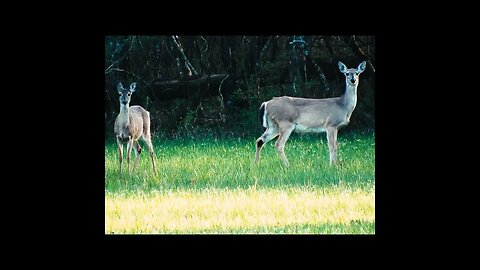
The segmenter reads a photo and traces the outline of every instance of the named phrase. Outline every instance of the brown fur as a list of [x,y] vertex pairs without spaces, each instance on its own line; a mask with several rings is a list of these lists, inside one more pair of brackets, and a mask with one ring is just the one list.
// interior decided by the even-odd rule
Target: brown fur
[[138,165],[141,148],[138,140],[141,138],[147,144],[151,159],[154,172],[156,172],[155,156],[151,140],[150,127],[150,113],[140,106],[136,105],[129,107],[130,97],[131,94],[134,90],[134,86],[127,90],[119,83],[118,90],[120,95],[120,104],[121,110],[114,123],[114,132],[116,136],[119,156],[119,173],[122,174],[123,148],[123,143],[127,142],[127,171],[130,172],[130,159],[132,148],[135,150],[135,160],[133,169],[134,173]]
[[293,131],[315,133],[326,132],[330,156],[330,164],[336,163],[337,151],[337,137],[338,129],[348,124],[352,113],[356,106],[357,100],[357,91],[359,74],[365,70],[366,62],[361,62],[357,69],[347,69],[343,63],[339,62],[339,70],[346,75],[346,89],[345,94],[339,97],[320,99],[313,99],[284,96],[280,97],[275,97],[268,101],[263,103],[260,108],[264,110],[265,125],[266,129],[263,135],[256,140],[256,152],[255,163],[259,162],[261,150],[266,143],[277,136],[278,136],[275,146],[279,155],[287,167],[289,163],[284,151],[284,147],[286,142]]

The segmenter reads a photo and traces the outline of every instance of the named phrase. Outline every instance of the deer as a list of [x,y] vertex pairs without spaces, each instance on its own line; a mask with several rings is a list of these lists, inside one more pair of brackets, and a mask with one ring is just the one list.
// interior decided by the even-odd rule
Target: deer
[[351,115],[355,108],[357,103],[357,89],[359,82],[359,75],[366,69],[366,61],[361,62],[356,69],[352,68],[348,69],[345,64],[339,61],[338,65],[340,72],[345,75],[346,88],[344,94],[339,97],[316,99],[285,96],[279,97],[274,97],[268,101],[262,103],[259,110],[259,119],[261,123],[266,130],[256,141],[256,149],[255,164],[259,164],[260,154],[262,149],[265,144],[277,136],[279,136],[275,144],[276,149],[284,165],[288,168],[289,162],[284,151],[285,144],[294,130],[297,133],[321,133],[326,132],[328,144],[330,165],[335,165],[337,158],[337,135],[339,128],[343,127],[349,124]]
[[155,161],[155,155],[151,139],[150,126],[150,113],[142,107],[138,105],[130,106],[131,96],[136,89],[136,83],[134,82],[130,85],[129,89],[124,88],[121,82],[118,82],[117,88],[119,95],[120,107],[120,111],[114,123],[114,131],[118,148],[119,158],[119,174],[122,175],[123,148],[123,144],[127,142],[127,173],[130,173],[130,159],[132,148],[135,148],[135,160],[133,168],[133,172],[135,173],[139,161],[139,157],[142,149],[138,141],[141,138],[147,144],[151,159],[154,173],[157,173]]

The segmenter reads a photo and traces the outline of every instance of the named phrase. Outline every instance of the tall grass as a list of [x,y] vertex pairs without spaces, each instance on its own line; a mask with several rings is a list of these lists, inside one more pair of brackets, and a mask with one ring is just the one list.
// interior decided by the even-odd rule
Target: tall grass
[[375,187],[375,134],[360,134],[350,133],[339,137],[339,165],[329,166],[327,143],[324,136],[292,136],[286,145],[285,151],[290,161],[290,168],[283,167],[272,141],[264,147],[259,166],[254,165],[255,140],[235,139],[218,140],[212,139],[200,139],[154,140],[158,174],[154,176],[146,147],[142,153],[137,174],[118,175],[118,157],[115,142],[107,140],[105,147],[105,197],[106,233],[374,233]]

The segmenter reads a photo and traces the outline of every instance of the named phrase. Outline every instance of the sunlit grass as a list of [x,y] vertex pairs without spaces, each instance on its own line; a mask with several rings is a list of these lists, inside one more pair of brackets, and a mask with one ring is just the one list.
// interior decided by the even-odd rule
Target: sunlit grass
[[284,190],[266,190],[244,189],[228,190],[210,189],[196,192],[184,191],[170,192],[155,194],[112,197],[107,197],[105,214],[106,218],[105,233],[225,233],[233,231],[244,233],[297,233],[346,233],[350,227],[354,229],[353,233],[374,233],[375,209],[375,198],[374,193],[362,191],[353,191],[337,189],[326,192],[297,188],[291,188]]
[[288,142],[285,150],[291,164],[290,168],[284,168],[271,142],[265,146],[259,166],[253,164],[255,152],[255,140],[236,139],[216,140],[212,139],[192,140],[153,140],[159,173],[154,176],[147,148],[143,148],[138,172],[126,174],[119,178],[116,146],[111,140],[105,143],[105,233],[342,233],[375,234],[375,139],[373,134],[363,135],[351,134],[347,136],[339,136],[339,166],[330,166],[328,160],[328,150],[324,136],[292,136]]

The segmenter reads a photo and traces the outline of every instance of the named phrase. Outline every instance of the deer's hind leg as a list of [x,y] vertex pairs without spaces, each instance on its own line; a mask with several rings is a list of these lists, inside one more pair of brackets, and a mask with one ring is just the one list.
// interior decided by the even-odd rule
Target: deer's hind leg
[[133,172],[135,172],[137,168],[139,162],[139,158],[141,151],[142,150],[140,145],[138,141],[138,140],[133,142],[134,144],[135,156],[135,160],[133,170]]
[[157,174],[157,172],[155,160],[155,155],[152,142],[151,139],[151,137],[149,133],[144,133],[142,137],[143,141],[147,144],[148,148],[152,163],[153,169],[155,174]]
[[155,174],[157,174],[155,159],[155,155],[152,142],[151,140],[150,125],[150,113],[147,111],[145,111],[142,116],[143,118],[143,129],[142,140],[147,144],[152,163],[153,169]]
[[122,172],[122,168],[123,154],[123,145],[118,136],[116,138],[118,148],[119,160],[119,173],[121,176]]
[[265,130],[265,131],[256,141],[256,151],[255,162],[256,164],[259,162],[260,156],[261,151],[264,145],[271,140],[277,136],[278,134],[277,130],[273,127],[270,127]]
[[129,174],[130,170],[130,159],[131,153],[134,143],[132,136],[131,137],[130,135],[129,140],[127,144],[127,171]]

